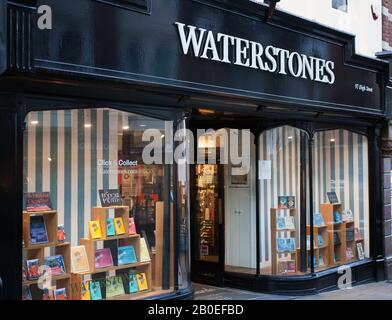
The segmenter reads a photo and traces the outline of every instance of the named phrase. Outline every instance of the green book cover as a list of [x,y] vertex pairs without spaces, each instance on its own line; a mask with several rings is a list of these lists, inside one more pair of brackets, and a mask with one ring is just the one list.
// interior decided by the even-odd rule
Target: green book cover
[[115,276],[117,277],[112,277],[107,279],[106,282],[106,298],[109,298],[125,294],[123,283],[121,277]]

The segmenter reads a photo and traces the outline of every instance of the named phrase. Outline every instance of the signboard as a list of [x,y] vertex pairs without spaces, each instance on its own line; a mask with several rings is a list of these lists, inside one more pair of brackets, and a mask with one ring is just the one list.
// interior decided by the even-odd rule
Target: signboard
[[25,203],[26,211],[31,212],[49,211],[52,210],[52,206],[51,202],[50,193],[48,192],[27,192],[29,193],[25,193]]
[[102,207],[119,206],[123,205],[122,204],[121,196],[120,195],[120,191],[117,189],[109,189],[107,190],[99,190],[99,195]]

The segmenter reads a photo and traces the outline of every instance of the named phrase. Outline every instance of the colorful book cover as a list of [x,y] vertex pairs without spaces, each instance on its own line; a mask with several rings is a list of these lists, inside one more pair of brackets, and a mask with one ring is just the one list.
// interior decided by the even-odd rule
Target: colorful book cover
[[64,288],[59,288],[61,289],[56,289],[54,292],[55,301],[56,300],[68,300],[67,297],[66,289]]
[[322,235],[320,234],[318,234],[318,247],[320,247],[324,246],[324,240]]
[[140,238],[140,262],[147,262],[151,261],[151,260],[147,244],[145,238]]
[[133,217],[130,217],[129,220],[129,233],[130,235],[134,235],[137,234],[135,222]]
[[90,285],[91,284],[87,281],[88,282],[83,282],[81,288],[81,300],[86,301],[91,300]]
[[32,245],[36,244],[47,243],[48,241],[48,236],[44,218],[43,216],[38,215],[36,216],[31,216],[30,219],[30,241]]
[[346,259],[349,260],[353,259],[354,257],[351,247],[347,247],[346,250]]
[[39,260],[37,259],[32,259],[26,261],[27,274],[28,280],[36,280],[40,277],[39,268]]
[[146,274],[144,273],[139,273],[136,275],[138,287],[139,291],[143,291],[148,290],[148,286]]
[[138,285],[137,281],[136,274],[131,272],[129,278],[129,293],[137,293],[139,289],[138,290]]
[[74,246],[76,247],[71,247],[71,264],[72,272],[75,273],[88,272],[90,271],[89,264],[86,251],[85,246]]
[[344,220],[348,222],[352,222],[354,220],[354,216],[352,210],[348,210],[346,211],[345,212],[345,218]]
[[322,226],[324,225],[324,221],[322,216],[321,213],[315,213],[313,217],[314,225],[315,226]]
[[54,293],[56,289],[55,285],[50,287],[47,287],[43,289],[43,293],[42,300],[55,300],[55,296]]
[[102,237],[102,232],[101,228],[100,223],[99,221],[89,221],[89,223],[90,235],[91,239],[101,239]]
[[285,218],[283,217],[278,217],[277,220],[277,230],[282,230],[286,229]]
[[115,227],[114,223],[114,219],[112,218],[108,218],[106,221],[106,235],[107,237],[111,237],[116,235]]
[[123,282],[121,277],[117,276],[115,277],[113,277],[106,279],[106,297],[109,298],[125,294]]
[[48,192],[27,192],[29,193],[25,193],[25,199],[26,211],[31,212],[49,211],[52,210],[52,206],[51,202],[50,193]]
[[22,300],[32,300],[32,296],[31,294],[30,287],[28,286],[23,286],[22,291]]
[[121,235],[125,234],[125,229],[123,221],[124,220],[120,217],[116,218],[114,218],[114,222],[115,230],[117,235]]
[[281,209],[294,209],[295,207],[295,197],[293,196],[279,196],[278,199],[278,208]]
[[50,256],[45,258],[45,267],[46,265],[49,269],[49,274],[53,276],[61,275],[62,274],[66,273],[66,269],[63,258],[61,255],[58,255],[54,256]]
[[282,252],[288,251],[286,243],[286,239],[284,238],[277,238],[277,251],[281,253]]
[[131,245],[126,246],[118,247],[118,265],[123,265],[135,263],[137,262],[136,253],[134,247]]
[[91,281],[90,284],[90,292],[91,300],[102,300],[102,295],[100,283],[99,281]]
[[341,215],[338,211],[334,211],[333,215],[334,219],[334,222],[338,224],[341,223],[342,223],[342,219]]
[[290,273],[295,273],[296,271],[296,261],[294,260],[288,260],[287,263],[287,272]]
[[105,268],[113,266],[113,261],[110,249],[109,248],[105,248],[103,249],[97,249],[95,253],[95,268],[99,269],[101,268]]
[[58,225],[57,232],[57,241],[60,242],[64,242],[66,240],[65,231],[64,225]]

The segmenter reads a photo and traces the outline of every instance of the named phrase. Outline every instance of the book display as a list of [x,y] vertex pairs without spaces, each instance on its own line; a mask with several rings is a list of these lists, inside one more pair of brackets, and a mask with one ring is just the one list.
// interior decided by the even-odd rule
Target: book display
[[[317,221],[317,226],[315,222],[313,227],[314,235],[313,237],[314,241],[314,265],[316,269],[326,267],[329,260],[329,247],[328,226],[324,222],[323,217],[319,214],[315,214],[313,219]],[[308,224],[307,229],[307,248],[308,264],[308,268],[310,268],[310,255],[311,251],[310,240],[310,227]]]
[[[62,300],[66,300],[70,289],[71,267],[71,248],[70,243],[65,242],[65,237],[58,237],[58,213],[45,203],[49,203],[50,196],[46,193],[42,193],[39,197],[35,193],[30,196],[33,200],[30,199],[30,211],[23,211],[23,260],[22,281],[24,298],[30,300],[55,299]],[[44,289],[39,289],[38,282],[44,284]],[[46,209],[49,208],[49,211],[40,210],[40,208]],[[41,205],[42,199],[46,202]]]
[[[80,246],[72,248],[72,267],[71,284],[73,289],[71,295],[71,300],[88,300],[121,299],[125,300],[139,298],[152,289],[148,285],[142,293],[140,289],[135,290],[135,284],[131,287],[130,285],[135,274],[135,282],[137,285],[137,274],[144,274],[147,285],[151,283],[151,261],[148,250],[143,237],[142,239],[138,233],[130,234],[129,229],[129,208],[126,206],[115,206],[111,207],[96,207],[92,209],[92,220],[90,223],[90,237],[80,239]],[[101,233],[101,237],[97,237],[91,230],[91,222],[100,226]],[[148,254],[148,260],[144,257]],[[142,251],[147,250],[147,252],[142,253]]]
[[296,208],[284,208],[280,209],[274,208],[270,208],[271,220],[271,243],[272,265],[272,275],[280,275],[290,273],[296,273],[298,270],[298,255],[296,239],[296,231],[295,226],[296,212]]
[[357,244],[361,244],[363,249],[363,240],[359,230],[355,226],[353,214],[351,210],[344,211],[341,204],[337,203],[331,204],[320,204],[320,211],[327,226],[328,238],[328,258],[323,260],[328,261],[329,266],[339,265],[357,259],[361,259],[359,253]]

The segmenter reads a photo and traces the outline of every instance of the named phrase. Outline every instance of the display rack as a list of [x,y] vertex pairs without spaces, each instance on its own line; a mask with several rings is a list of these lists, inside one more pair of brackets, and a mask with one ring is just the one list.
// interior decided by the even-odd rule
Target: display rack
[[[58,242],[57,239],[58,215],[57,211],[53,210],[49,211],[31,212],[23,211],[23,256],[24,260],[38,259],[40,266],[44,265],[46,254],[50,248],[51,254],[60,255],[63,257],[66,273],[56,276],[50,276],[50,278],[46,278],[44,276],[38,280],[23,280],[21,285],[30,287],[33,300],[42,300],[43,291],[38,287],[38,283],[46,279],[50,279],[52,282],[47,285],[52,286],[56,286],[56,288],[65,288],[68,295],[70,291],[71,268],[70,247],[71,247],[69,242]],[[31,244],[30,233],[30,216],[42,216],[47,230],[48,242],[37,244]]]
[[[329,254],[330,256],[330,242],[329,238],[328,225],[325,225],[319,226],[313,226],[314,242],[314,256],[316,260],[316,264],[315,269],[321,269],[327,267],[330,262]],[[318,245],[318,234],[323,238],[323,245],[321,246]],[[311,256],[310,251],[312,249],[307,247],[307,257]],[[307,235],[310,236],[310,227],[311,226],[307,225]],[[319,264],[322,257],[323,265]],[[308,264],[308,268],[310,267]]]
[[[355,239],[354,232],[354,221],[343,221],[343,219],[341,223],[336,223],[334,220],[334,212],[337,211],[342,216],[342,204],[320,204],[320,211],[323,217],[324,221],[328,227],[328,232],[329,244],[328,249],[329,253],[329,265],[331,266],[338,265],[349,262],[358,258],[356,247],[357,242],[363,241],[363,239]],[[353,257],[349,260],[346,255],[346,251],[348,247],[352,250]],[[336,240],[336,234],[339,238],[339,242],[334,241],[334,237]],[[348,233],[352,233],[353,236],[347,237]]]
[[[110,300],[130,300],[144,298],[152,289],[151,261],[145,262],[140,262],[140,234],[129,235],[129,207],[125,206],[114,206],[112,207],[94,207],[92,210],[92,219],[100,221],[102,232],[102,239],[96,239],[84,238],[80,239],[80,245],[86,246],[85,247],[90,270],[86,272],[72,273],[71,280],[72,293],[71,300],[81,300],[83,284],[89,281],[101,281],[101,290],[103,299]],[[124,288],[126,294],[110,298],[106,298],[105,285],[103,284],[107,278],[113,276],[121,276],[123,280]],[[107,220],[109,210],[113,210],[115,218],[122,217],[125,229],[125,234],[116,236],[108,237],[106,234],[106,218]],[[149,289],[136,293],[129,293],[129,287],[125,278],[129,279],[129,274],[131,270],[136,273],[145,273]],[[118,265],[117,253],[120,242],[124,245],[131,245],[134,247],[136,256],[138,262],[124,265]],[[106,268],[95,268],[95,254],[96,250],[103,248],[110,248],[114,265]]]
[[294,217],[294,226],[296,219],[296,209],[283,209],[271,208],[270,211],[271,218],[270,216],[271,236],[271,252],[272,256],[271,267],[271,271],[272,275],[284,274],[278,268],[279,261],[294,261],[295,267],[295,271],[296,273],[299,269],[298,252],[297,248],[293,251],[282,252],[278,252],[277,247],[277,235],[280,233],[284,233],[288,234],[290,238],[296,238],[296,230],[290,229],[277,229],[277,213],[280,211],[288,211],[290,216]]

